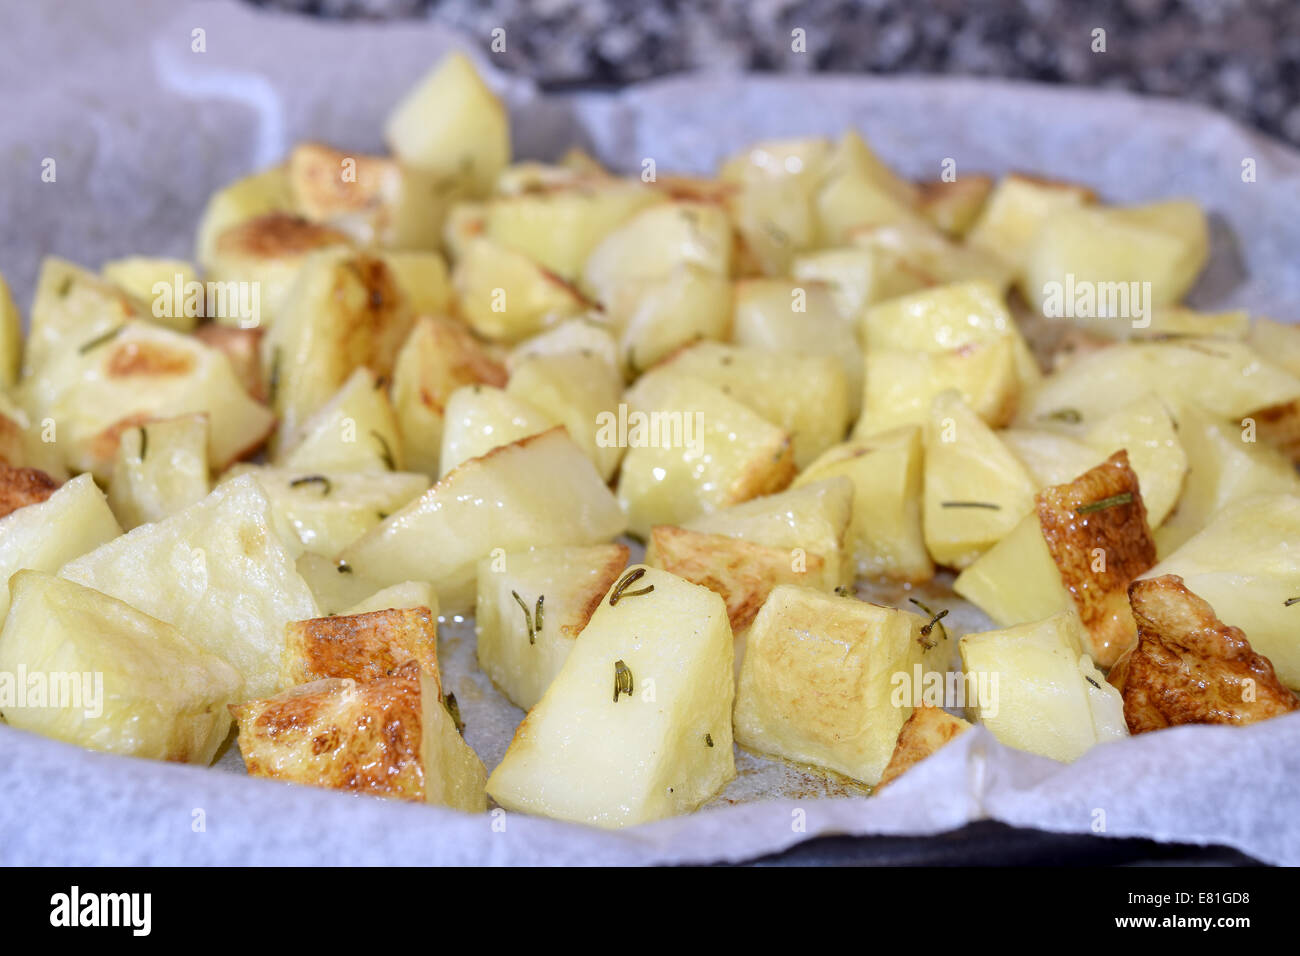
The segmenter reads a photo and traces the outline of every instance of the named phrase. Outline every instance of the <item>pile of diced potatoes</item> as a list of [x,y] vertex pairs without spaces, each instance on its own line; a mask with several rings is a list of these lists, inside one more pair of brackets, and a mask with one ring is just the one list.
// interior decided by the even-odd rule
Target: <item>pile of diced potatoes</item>
[[[576,149],[554,163],[512,160],[507,110],[463,55],[440,62],[388,117],[386,157],[313,143],[212,195],[197,230],[194,262],[135,256],[91,271],[53,257],[45,262],[26,324],[0,282],[0,710],[9,725],[108,752],[209,765],[237,726],[239,752],[252,775],[484,812],[489,805],[614,828],[691,811],[718,795],[735,775],[735,745],[874,788],[897,777],[979,723],[1005,745],[1064,761],[1129,734],[1185,723],[1247,723],[1296,709],[1300,656],[1300,329],[1240,312],[1209,314],[1180,305],[1209,257],[1205,213],[1188,200],[1111,207],[1085,187],[1019,175],[911,182],[889,169],[858,134],[759,143],[725,161],[713,177],[611,171]],[[439,618],[474,615],[479,668],[525,716],[491,775],[465,739],[438,657]],[[1059,284],[1138,283],[1148,296],[1142,323],[1117,315],[1046,316]],[[963,635],[944,614],[960,602],[974,604],[997,628]],[[855,581],[895,585],[898,607],[858,599]],[[69,674],[101,682],[97,700],[71,700]]]

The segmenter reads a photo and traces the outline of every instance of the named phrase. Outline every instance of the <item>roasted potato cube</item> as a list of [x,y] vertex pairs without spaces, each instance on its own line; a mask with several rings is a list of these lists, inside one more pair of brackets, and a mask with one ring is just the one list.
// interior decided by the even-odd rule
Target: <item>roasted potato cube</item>
[[125,431],[119,442],[108,495],[109,506],[125,530],[162,519],[200,501],[210,490],[208,459],[208,419],[200,414],[156,421]]
[[1188,589],[1211,605],[1222,620],[1231,621],[1244,631],[1253,649],[1271,661],[1279,678],[1291,689],[1300,691],[1300,641],[1295,624],[1300,577],[1300,493],[1261,494],[1228,503],[1206,527],[1151,569],[1148,576],[1179,575]]
[[[290,212],[270,212],[233,225],[216,236],[207,267],[207,278],[239,293],[241,289],[231,283],[244,283],[250,292],[256,289],[256,299],[249,299],[248,304],[256,303],[256,311],[237,309],[204,299],[205,313],[220,325],[241,328],[271,328],[287,305],[286,297],[299,273],[312,254],[325,250],[344,250],[348,248],[348,236],[341,231]],[[228,290],[227,304],[233,300]]]
[[733,644],[723,602],[716,594],[660,571],[639,566],[621,576],[600,603],[551,685],[517,730],[506,754],[488,781],[488,792],[503,807],[610,828],[626,826],[691,811],[717,793],[735,776],[731,727]]
[[448,399],[444,412],[442,447],[438,462],[439,477],[444,477],[469,459],[481,457],[493,449],[548,430],[559,424],[554,417],[526,400],[512,395],[505,390],[481,384],[475,384],[458,388]]
[[[1208,225],[1202,208],[1192,201],[1167,201],[1139,206],[1058,208],[1045,218],[1028,246],[1020,286],[1025,299],[1041,310],[1048,304],[1049,288],[1064,288],[1069,274],[1076,289],[1082,283],[1150,283],[1150,300],[1144,303],[1146,308],[1177,303],[1191,287],[1209,256]],[[1115,317],[1100,321],[1115,322]]]
[[666,275],[622,281],[614,290],[604,308],[618,337],[618,365],[628,377],[635,377],[681,348],[699,340],[722,341],[729,337],[732,319],[732,287],[729,278],[691,264],[680,264]]
[[219,237],[232,228],[254,218],[270,214],[293,214],[293,199],[286,170],[282,165],[240,179],[216,192],[209,199],[200,220],[196,237],[195,246],[198,262],[205,271],[211,271],[216,253]]
[[966,235],[966,242],[1002,258],[1018,269],[1023,267],[1035,237],[1042,225],[1059,211],[1076,208],[1094,202],[1094,194],[1086,187],[1016,174],[1010,174],[1000,179],[976,221]]
[[971,175],[948,181],[931,181],[921,185],[918,203],[922,214],[935,226],[950,237],[961,238],[969,231],[980,217],[994,188],[992,178],[981,175]]
[[112,337],[80,353],[57,360],[67,374],[51,372],[68,383],[41,415],[58,421],[61,434],[58,443],[69,465],[76,470],[92,471],[105,482],[110,477],[122,433],[146,422],[192,414],[205,414],[209,423],[207,456],[213,468],[222,469],[260,447],[275,421],[271,412],[247,394],[223,355],[188,336],[141,322],[131,322]]
[[567,320],[523,341],[509,353],[506,360],[507,368],[512,371],[531,358],[538,356],[571,353],[590,353],[602,359],[615,368],[620,366],[620,351],[612,330],[598,313],[587,313],[580,317]]
[[509,118],[504,103],[483,81],[471,60],[459,52],[446,55],[394,108],[385,122],[384,137],[390,149],[402,162],[427,171],[447,180],[450,187],[473,196],[487,195],[510,160],[511,148]]
[[893,754],[877,786],[877,791],[912,767],[934,754],[946,744],[970,728],[971,724],[936,707],[924,703],[914,710],[901,729]]
[[264,357],[277,375],[272,401],[281,418],[279,434],[283,440],[292,437],[311,414],[322,408],[358,367],[365,367],[378,376],[388,376],[415,319],[393,273],[381,258],[359,253],[326,251],[314,254],[305,262],[286,298],[285,309],[267,334],[264,344]]
[[1121,697],[1094,666],[1081,645],[1083,638],[1076,615],[1063,611],[1044,620],[997,631],[968,634],[960,638],[959,645],[967,687],[980,686],[977,704],[967,707],[1003,744],[1069,763],[1095,745],[1127,736]]
[[1252,496],[1267,494],[1300,494],[1300,479],[1291,463],[1278,451],[1263,443],[1247,441],[1247,432],[1242,425],[1222,421],[1195,404],[1187,404],[1178,411],[1178,441],[1186,456],[1187,472],[1175,509],[1155,534],[1158,553],[1167,557],[1211,523],[1232,503]]
[[399,470],[406,465],[405,447],[392,406],[379,381],[368,368],[357,368],[331,400],[304,422],[300,433],[277,451],[276,462],[286,468],[304,474],[319,472],[373,472]]
[[66,483],[46,499],[15,510],[0,520],[0,619],[7,612],[10,601],[8,581],[21,568],[53,573],[68,562],[119,536],[121,530],[91,475],[83,474]]
[[247,393],[258,402],[266,403],[269,381],[262,363],[261,350],[262,328],[241,328],[213,323],[208,323],[195,330],[194,336],[205,345],[225,355],[236,377]]
[[[589,257],[606,236],[646,208],[665,201],[663,195],[636,182],[617,180],[609,182],[592,183],[493,199],[481,210],[481,226],[474,211],[462,211],[461,223],[449,222],[448,228],[458,224],[463,237],[476,231],[523,254],[551,272],[570,282],[578,280]],[[458,256],[463,245],[458,240],[452,252]],[[579,283],[584,292],[592,291]]]
[[412,310],[419,316],[446,314],[452,303],[452,293],[447,264],[440,253],[424,250],[386,250],[380,255],[406,297]]
[[487,809],[484,793],[485,767],[461,737],[443,704],[435,680],[410,663],[399,675],[360,683],[350,679],[327,679],[300,685],[269,699],[253,700],[230,708],[239,726],[238,743],[249,775],[373,795],[443,805],[473,813]]
[[287,687],[328,678],[344,678],[365,682],[393,676],[402,666],[414,661],[442,695],[437,654],[437,611],[425,606],[346,615],[336,615],[289,623],[286,629],[286,646],[282,661],[282,686]]
[[505,391],[511,396],[526,401],[566,428],[569,435],[591,459],[604,481],[612,480],[625,451],[619,444],[602,440],[608,431],[601,426],[608,419],[616,419],[623,392],[623,382],[617,370],[596,354],[568,353],[537,357],[519,364],[512,372]]
[[981,344],[970,344],[946,351],[930,352],[888,350],[868,351],[865,360],[865,381],[861,415],[853,431],[854,439],[865,439],[879,432],[909,425],[924,425],[936,395],[949,389],[956,389],[971,408],[990,426],[996,428],[1006,424],[1015,416],[1020,392],[1014,345],[1005,338]]
[[629,409],[626,422],[606,431],[605,439],[627,447],[619,478],[618,499],[627,515],[630,531],[645,539],[655,524],[680,524],[698,515],[783,489],[795,474],[790,435],[714,386],[693,376],[667,369],[645,376],[625,395]]
[[33,301],[22,363],[22,376],[31,376],[51,359],[59,359],[95,343],[122,327],[130,320],[146,317],[142,305],[113,283],[62,259],[47,257],[42,262]]
[[438,174],[403,164],[387,157],[345,153],[318,143],[300,143],[291,151],[288,161],[289,182],[296,206],[308,219],[338,228],[358,243],[392,248],[424,250],[436,249],[440,243],[441,223],[450,201],[446,191],[439,189]]
[[853,482],[852,517],[849,532],[851,552],[858,574],[918,584],[932,579],[935,569],[924,542],[922,524],[922,451],[921,430],[913,425],[876,434],[867,440],[846,442],[828,450],[796,478],[794,488],[836,476],[845,476]]
[[970,566],[976,559],[1009,533],[1034,506],[1035,482],[1012,453],[955,391],[946,391],[935,397],[925,429],[924,528],[926,546],[936,563],[960,569]]
[[849,392],[841,364],[833,357],[705,342],[682,350],[659,367],[710,383],[790,435],[796,468],[808,465],[825,450],[843,439],[851,418]]
[[823,178],[817,189],[814,201],[818,225],[818,246],[840,245],[858,228],[896,223],[923,223],[917,201],[919,194],[916,187],[897,176],[880,160],[856,132],[848,131],[825,161]]
[[591,252],[584,265],[580,286],[586,293],[602,303],[609,302],[617,288],[624,283],[670,275],[676,267],[685,264],[722,276],[729,276],[731,267],[732,235],[730,222],[725,210],[711,203],[673,202],[653,205],[638,212],[603,238]]
[[1032,425],[1066,416],[1089,425],[1154,392],[1171,408],[1197,402],[1219,417],[1239,421],[1255,410],[1292,401],[1300,395],[1300,380],[1261,358],[1253,349],[1243,343],[1224,339],[1171,338],[1154,341],[1118,343],[1079,357],[1061,370],[1046,377],[1021,407],[1020,422]]
[[1002,540],[956,578],[953,588],[1003,626],[1032,622],[1071,608],[1080,616],[1086,649],[1100,667],[1109,667],[1137,636],[1127,601],[1127,586],[1155,563],[1155,551],[1137,479],[1128,464],[1126,452],[1120,451],[1072,482],[1044,489],[1035,496],[1035,513],[1027,516]]
[[488,339],[514,343],[564,319],[581,314],[589,308],[589,303],[570,283],[518,252],[490,239],[481,237],[470,240],[459,252],[452,274],[457,313],[478,333]]
[[915,664],[925,670],[942,669],[941,659],[952,652],[946,641],[922,634],[926,619],[912,613],[799,587],[775,587],[750,628],[737,694],[734,718],[736,741],[746,748],[795,762],[822,767],[869,784],[878,783],[891,757],[900,729],[913,707],[896,702],[894,674],[911,675]]
[[220,486],[200,502],[176,514],[112,540],[62,567],[60,576],[104,592],[176,627],[189,640],[233,666],[243,680],[240,699],[274,692],[278,685],[286,624],[319,616],[309,587],[293,567],[300,546],[281,537],[271,503],[252,476],[242,476]]
[[446,318],[424,317],[418,320],[398,356],[393,373],[392,400],[410,468],[432,475],[438,475],[445,406],[452,393],[462,386],[480,383],[503,388],[507,380],[506,370],[463,325]]
[[9,676],[19,675],[18,699],[4,704],[4,720],[10,725],[98,751],[208,765],[229,732],[230,716],[225,707],[238,693],[241,678],[230,666],[187,641],[177,629],[107,595],[43,572],[23,569],[9,579],[12,601],[0,639],[0,671]]
[[527,711],[536,705],[562,668],[577,639],[601,601],[625,569],[630,551],[624,544],[605,544],[582,547],[545,548],[484,558],[478,565],[476,614],[477,654],[480,667],[515,705]]
[[748,279],[736,283],[733,337],[735,344],[780,353],[784,359],[802,355],[831,357],[840,364],[849,393],[848,406],[850,418],[857,418],[862,400],[863,368],[862,354],[852,324],[839,315],[829,286],[819,282],[798,283],[787,279]]
[[1129,593],[1138,629],[1138,643],[1122,656],[1109,675],[1109,682],[1121,692],[1129,733],[1136,734],[1184,724],[1250,724],[1299,709],[1300,700],[1277,678],[1269,659],[1253,651],[1245,633],[1220,621],[1209,604],[1186,588],[1178,575],[1165,575],[1132,583]]
[[277,518],[292,527],[305,551],[332,557],[387,517],[427,490],[431,480],[424,474],[401,472],[305,472],[287,468],[245,466],[228,472],[223,481],[245,474],[253,474],[271,502]]
[[866,351],[893,349],[932,352],[942,352],[968,345],[1007,340],[1012,345],[1018,379],[1022,389],[1032,388],[1041,378],[1040,369],[1001,294],[993,284],[984,279],[941,286],[913,293],[874,305],[865,311],[860,324],[861,340]]
[[1000,293],[1010,287],[1015,271],[999,258],[977,247],[954,242],[922,219],[868,227],[854,231],[851,236],[852,242],[878,251],[885,268],[910,272],[925,285],[940,285],[985,279]]
[[[149,305],[148,314],[158,323],[181,332],[192,332],[202,312],[196,307],[187,307],[188,294],[186,290],[190,283],[198,282],[198,274],[194,265],[184,260],[135,256],[106,262],[101,268],[101,274],[105,279],[121,288],[135,301]],[[160,284],[166,287],[166,292],[159,289]]]
[[922,289],[929,284],[927,277],[898,264],[890,255],[881,250],[857,246],[846,246],[799,254],[792,263],[791,274],[798,282],[822,282],[827,285],[842,317],[852,323],[858,320],[867,306]]
[[478,561],[498,548],[508,552],[544,546],[603,542],[622,533],[627,523],[615,500],[590,461],[562,429],[558,428],[511,444],[467,462],[349,546],[340,556],[356,573],[382,587],[408,580],[430,580],[439,596],[444,614],[464,613],[472,607],[475,596],[475,574]]

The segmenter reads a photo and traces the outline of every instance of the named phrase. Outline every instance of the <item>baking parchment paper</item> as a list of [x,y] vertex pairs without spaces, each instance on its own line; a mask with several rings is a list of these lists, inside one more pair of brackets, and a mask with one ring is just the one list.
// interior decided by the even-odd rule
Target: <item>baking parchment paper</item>
[[[933,834],[985,817],[1045,830],[1228,845],[1268,862],[1300,864],[1300,714],[1245,728],[1186,727],[1095,748],[1071,766],[1011,750],[977,727],[874,798],[852,785],[737,752],[738,780],[698,814],[613,833],[502,812],[479,816],[256,780],[238,774],[99,755],[0,726],[0,863],[130,864],[633,863],[735,861],[774,852],[819,834]],[[55,253],[90,266],[130,253],[189,256],[196,221],[212,189],[278,159],[295,140],[316,139],[352,149],[379,151],[386,110],[444,51],[480,45],[432,24],[331,23],[266,13],[224,1],[118,3],[57,1],[0,8],[0,267],[26,307],[41,257]],[[648,84],[617,94],[542,95],[524,81],[504,77],[481,55],[476,57],[510,104],[517,156],[548,158],[577,143],[618,169],[635,171],[650,157],[661,172],[710,172],[721,158],[759,138],[861,131],[886,160],[914,178],[936,178],[944,159],[955,159],[959,173],[1022,171],[1085,182],[1115,202],[1191,196],[1212,212],[1213,261],[1192,299],[1202,307],[1242,306],[1281,319],[1293,318],[1300,295],[1300,156],[1201,107],[1102,92],[953,79],[694,75]],[[471,623],[447,622],[439,654],[466,721],[466,737],[490,768],[498,761],[520,716],[474,668]],[[987,624],[975,609],[953,605],[940,584],[910,596],[953,606],[952,637]],[[218,767],[240,770],[237,750],[228,747]],[[40,179],[44,159],[56,160],[55,182]],[[1255,182],[1242,180],[1244,160],[1254,160]],[[863,595],[898,602],[907,596],[871,591]]]

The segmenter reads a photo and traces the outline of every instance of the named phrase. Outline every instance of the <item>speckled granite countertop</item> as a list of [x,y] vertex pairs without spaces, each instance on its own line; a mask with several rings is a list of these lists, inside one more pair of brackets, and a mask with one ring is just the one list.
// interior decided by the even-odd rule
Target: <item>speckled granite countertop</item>
[[[698,0],[248,0],[254,3],[329,17],[401,18],[432,17],[480,38],[486,51],[495,29],[505,29],[505,51],[496,53],[502,67],[551,86],[619,84],[686,69],[747,68],[760,70],[963,74],[1112,87],[1198,100],[1300,146],[1300,2],[1296,0],[954,0]],[[793,51],[795,29],[804,31],[804,52]],[[1105,52],[1094,51],[1100,30],[1104,30]]]

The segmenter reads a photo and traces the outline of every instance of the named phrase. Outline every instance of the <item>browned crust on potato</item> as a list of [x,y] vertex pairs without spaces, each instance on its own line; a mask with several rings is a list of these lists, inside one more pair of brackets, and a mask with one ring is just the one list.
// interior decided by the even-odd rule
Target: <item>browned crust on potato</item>
[[1136,734],[1183,724],[1250,724],[1299,709],[1300,700],[1277,678],[1270,660],[1254,652],[1241,629],[1221,623],[1208,603],[1186,588],[1179,575],[1165,575],[1132,583],[1129,594],[1138,630],[1138,643],[1119,660],[1107,678],[1123,696],[1125,717],[1130,733]]
[[993,188],[995,182],[991,177],[983,175],[964,175],[953,181],[932,181],[919,184],[918,202],[925,215],[944,232],[952,236],[959,236],[965,233],[977,218]]
[[[1045,541],[1083,623],[1089,652],[1100,667],[1109,667],[1133,641],[1137,633],[1128,602],[1128,586],[1155,564],[1156,553],[1136,475],[1131,469],[1126,450],[1122,450],[1069,483],[1043,489],[1036,495],[1036,508]],[[1077,510],[1093,506],[1126,495],[1128,500],[1081,513]]]
[[[306,217],[321,222],[337,215],[376,209],[384,204],[385,194],[400,176],[400,169],[395,161],[384,157],[346,153],[318,143],[301,143],[290,154],[288,166],[289,183],[297,205]],[[344,179],[345,160],[352,160],[353,178]]]
[[44,472],[34,468],[12,467],[6,464],[0,464],[0,517],[4,517],[21,507],[46,501],[61,485]]
[[442,414],[450,394],[462,386],[476,384],[504,387],[508,379],[508,373],[504,364],[492,356],[487,349],[466,326],[454,320],[443,317],[423,317],[418,320],[419,325],[426,325],[432,328],[434,346],[423,364],[418,392],[421,403],[435,413]]
[[91,458],[97,463],[110,463],[115,458],[121,437],[127,431],[161,419],[150,413],[138,413],[126,417],[114,423],[90,438],[88,448]]
[[311,221],[299,215],[278,211],[254,217],[234,225],[223,231],[215,241],[216,252],[221,255],[263,259],[294,258],[319,249],[348,243],[348,236],[340,231]]
[[715,592],[724,599],[733,633],[749,626],[774,588],[781,584],[807,584],[818,581],[826,560],[820,554],[805,554],[805,571],[793,570],[793,555],[789,550],[773,548],[742,539],[672,526],[660,525],[652,529],[654,564],[664,570]]
[[327,679],[300,686],[268,699],[254,700],[229,707],[238,725],[238,743],[249,775],[406,800],[424,800],[425,776],[421,760],[422,722],[422,695],[417,664],[410,664],[398,674],[365,683],[342,679]]
[[302,684],[326,678],[349,678],[362,683],[390,676],[412,661],[440,687],[440,676],[437,655],[437,622],[428,606],[319,618],[288,623],[286,630],[286,645],[282,667],[285,684]]
[[195,356],[191,351],[149,341],[128,341],[113,346],[106,359],[104,369],[106,376],[111,379],[139,377],[158,377],[186,375],[193,371],[196,363]]
[[1275,447],[1288,457],[1293,463],[1300,464],[1300,398],[1265,407],[1255,411],[1243,418],[1255,420],[1257,434],[1263,441]]
[[591,578],[591,589],[585,604],[580,607],[573,620],[563,623],[560,628],[561,634],[566,637],[576,638],[583,630],[607,593],[627,565],[630,553],[628,546],[620,544],[610,547],[609,558],[595,569],[595,573]]
[[267,399],[267,383],[262,371],[260,344],[265,330],[261,328],[240,328],[214,323],[208,323],[198,328],[194,334],[199,341],[225,355],[232,369],[247,393],[257,401],[265,403]]
[[739,192],[740,188],[737,184],[704,178],[679,175],[658,176],[652,186],[665,193],[674,201],[709,203],[717,205],[724,205]]
[[970,729],[970,723],[934,706],[925,703],[917,707],[901,728],[894,752],[876,788],[878,790],[918,763],[932,755],[956,737]]
[[771,452],[755,459],[730,484],[725,502],[729,505],[738,504],[753,498],[776,493],[786,488],[793,480],[797,472],[793,456],[792,440],[788,434],[783,433],[779,442]]

